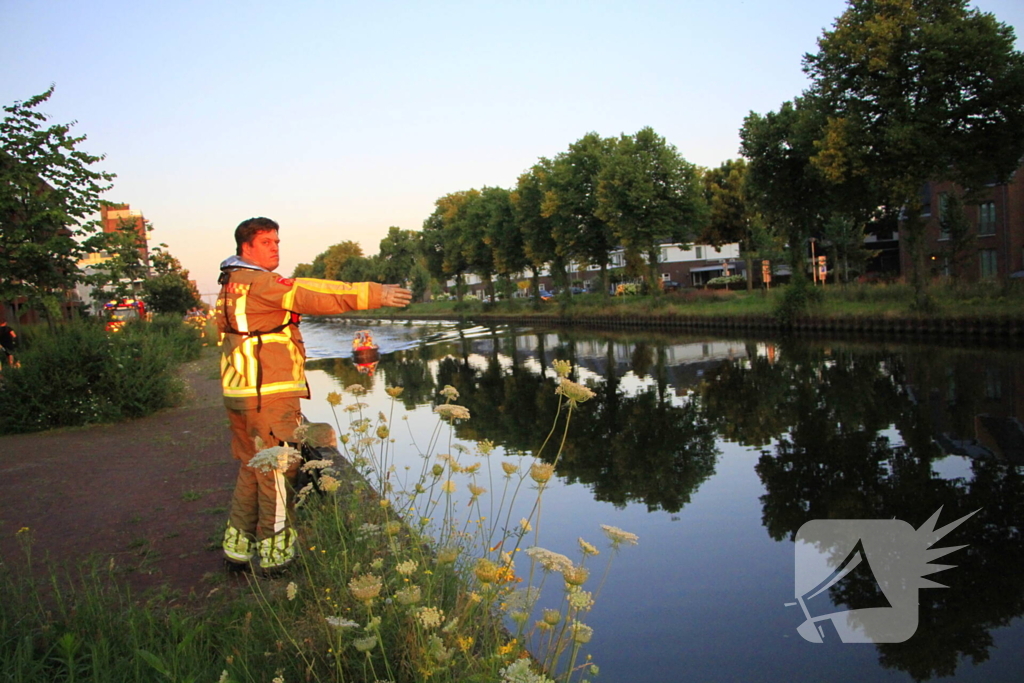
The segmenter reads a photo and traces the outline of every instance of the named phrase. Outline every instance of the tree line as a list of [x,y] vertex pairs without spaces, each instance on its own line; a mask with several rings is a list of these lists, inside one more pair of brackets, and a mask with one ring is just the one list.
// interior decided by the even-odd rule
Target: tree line
[[[492,292],[495,278],[508,291],[513,276],[531,270],[535,284],[541,268],[548,268],[557,286],[565,286],[569,262],[599,268],[603,292],[608,292],[609,252],[622,247],[632,275],[654,274],[661,241],[718,245],[738,241],[748,262],[753,258],[787,258],[797,285],[805,284],[807,244],[814,238],[829,251],[833,264],[844,263],[840,278],[863,266],[865,234],[900,229],[911,264],[909,275],[919,306],[927,306],[922,188],[929,182],[951,181],[958,185],[942,218],[944,231],[956,237],[946,246],[952,261],[963,257],[966,227],[963,205],[975,202],[985,187],[1008,180],[1024,157],[1024,55],[1015,49],[1014,29],[960,0],[850,0],[845,11],[819,38],[817,52],[804,55],[803,69],[812,82],[805,91],[769,113],[750,112],[740,129],[740,157],[709,170],[695,167],[650,128],[612,139],[590,132],[551,159],[541,157],[511,188],[488,187],[452,192],[436,200],[434,211],[408,240],[418,245],[418,265],[436,279],[461,281],[468,272],[480,276]],[[382,259],[395,258],[382,247]]]
[[[145,258],[142,238],[131,224],[108,234],[100,230],[99,221],[94,218],[102,203],[100,195],[111,188],[115,174],[90,168],[105,157],[87,154],[79,147],[87,138],[70,133],[74,123],[47,125],[49,117],[38,109],[55,92],[52,85],[46,92],[3,108],[6,115],[0,123],[0,302],[24,301],[27,307],[46,316],[49,321],[60,320],[69,294],[80,284],[90,285],[97,297],[139,295],[134,284],[141,279],[141,293],[154,312],[184,313],[200,303],[199,295],[179,261],[161,245]],[[109,258],[87,273],[79,264],[87,255],[103,253]]]

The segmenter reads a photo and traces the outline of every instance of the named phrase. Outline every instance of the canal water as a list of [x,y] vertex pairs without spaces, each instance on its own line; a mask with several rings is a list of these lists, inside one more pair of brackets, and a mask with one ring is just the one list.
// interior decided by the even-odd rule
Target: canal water
[[[438,420],[432,410],[444,385],[455,386],[472,417],[455,427],[456,439],[470,448],[485,438],[497,446],[491,458],[531,457],[545,438],[556,412],[554,359],[571,360],[575,379],[597,393],[574,414],[554,483],[543,499],[539,546],[576,557],[579,537],[603,548],[587,588],[599,592],[586,621],[595,631],[587,649],[601,669],[600,681],[954,680],[1020,681],[1024,673],[1024,541],[1024,352],[1014,348],[730,337],[650,332],[608,332],[427,322],[314,321],[304,324],[313,397],[303,408],[312,421],[336,422],[325,395],[356,383],[367,386],[368,414],[393,410],[385,387],[404,386],[391,419],[396,466],[419,469],[419,454]],[[806,523],[814,521],[841,536],[836,520],[872,520],[858,557],[870,560],[847,574],[812,568],[796,551],[809,548]],[[874,631],[865,643],[842,642],[834,627],[873,606],[910,619],[910,637],[894,643]],[[927,543],[908,551],[940,509],[936,529],[974,513],[931,547],[963,547],[934,561],[951,568],[924,577],[947,587],[920,587]],[[371,328],[383,354],[371,375],[349,359],[354,331]],[[870,547],[877,528],[902,534],[904,554],[880,559]],[[639,544],[612,554],[600,533],[602,523],[639,535]],[[797,629],[806,621],[834,612],[842,615],[813,622],[824,643],[810,643]],[[879,585],[885,572],[903,582],[901,603]],[[605,559],[611,567],[601,584]]]

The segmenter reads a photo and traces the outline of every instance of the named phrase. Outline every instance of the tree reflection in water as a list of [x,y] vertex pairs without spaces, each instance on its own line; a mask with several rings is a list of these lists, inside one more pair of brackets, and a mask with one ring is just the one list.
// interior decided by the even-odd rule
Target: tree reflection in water
[[[489,439],[510,453],[533,453],[545,438],[536,425],[548,424],[558,401],[549,367],[553,359],[582,360],[577,347],[587,344],[585,380],[598,395],[574,417],[557,475],[588,486],[596,499],[620,506],[639,501],[650,510],[680,511],[716,469],[719,439],[763,450],[755,469],[763,485],[762,522],[770,537],[781,542],[793,539],[800,526],[811,519],[902,519],[917,527],[942,506],[940,525],[980,508],[980,512],[946,538],[944,545],[969,544],[946,561],[957,568],[930,577],[950,588],[921,590],[918,633],[905,643],[877,645],[881,666],[903,670],[917,680],[953,675],[963,661],[985,662],[993,646],[991,631],[1024,614],[1024,548],[1020,533],[1024,512],[1023,450],[1012,429],[1024,415],[1024,368],[1018,353],[922,347],[786,342],[748,342],[745,357],[671,365],[668,350],[694,340],[652,335],[558,334],[535,333],[528,338],[504,328],[385,355],[376,377],[405,388],[400,400],[409,408],[435,401],[439,387],[454,385],[474,418],[457,426],[458,437],[469,440]],[[830,595],[836,605],[866,604],[879,589],[876,581],[838,583]],[[949,455],[971,456],[970,476],[950,479],[935,475],[936,464]],[[313,363],[349,384],[363,380],[342,360]]]
[[[793,539],[801,525],[813,519],[902,519],[918,527],[941,506],[941,525],[980,508],[977,514],[952,534],[943,545],[970,544],[947,560],[957,568],[931,577],[950,588],[921,590],[918,633],[905,643],[877,645],[882,666],[907,671],[916,681],[954,674],[961,661],[986,662],[993,643],[991,631],[1024,614],[1024,592],[1020,572],[1024,557],[1020,528],[1024,513],[1024,485],[1019,466],[1009,459],[1021,455],[989,448],[989,457],[973,459],[970,478],[942,479],[933,473],[933,463],[948,454],[939,447],[941,433],[947,443],[966,443],[975,430],[974,418],[994,409],[994,393],[983,385],[993,377],[992,364],[1006,381],[1017,381],[1012,359],[981,353],[970,355],[906,349],[883,353],[830,346],[789,343],[778,350],[775,363],[762,358],[748,364],[727,364],[703,387],[710,415],[722,432],[743,443],[762,446],[774,439],[773,450],[763,450],[756,469],[767,491],[761,499],[764,525],[774,540]],[[835,605],[870,604],[880,590],[876,581],[842,582],[830,590]],[[891,427],[902,442],[894,445],[888,432]],[[770,406],[756,403],[770,396]]]

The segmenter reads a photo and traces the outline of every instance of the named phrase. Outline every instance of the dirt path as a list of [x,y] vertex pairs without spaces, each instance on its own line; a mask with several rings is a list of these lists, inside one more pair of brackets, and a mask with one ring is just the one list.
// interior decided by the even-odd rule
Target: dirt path
[[222,573],[219,541],[237,468],[230,456],[228,427],[220,395],[216,351],[206,349],[201,360],[184,365],[181,370],[192,394],[183,406],[128,423],[0,437],[0,561],[17,563],[23,555],[15,538],[20,528],[29,527],[33,542],[33,559],[48,557],[52,562],[74,564],[92,555],[106,566],[112,560],[136,590],[166,585],[185,592],[204,590],[204,576]]

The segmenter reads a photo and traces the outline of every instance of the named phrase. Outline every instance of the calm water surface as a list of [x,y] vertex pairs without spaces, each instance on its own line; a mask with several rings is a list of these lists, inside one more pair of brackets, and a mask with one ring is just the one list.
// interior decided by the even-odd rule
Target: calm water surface
[[[568,359],[597,395],[575,414],[555,486],[544,496],[539,545],[575,557],[579,536],[604,548],[599,524],[611,524],[640,535],[640,545],[620,551],[586,621],[595,631],[588,650],[601,668],[600,681],[918,680],[1017,681],[1024,679],[1024,548],[1021,537],[1024,502],[1024,351],[795,340],[780,341],[645,333],[626,334],[428,323],[370,324],[383,353],[372,377],[360,373],[347,356],[357,323],[324,321],[305,324],[313,399],[303,408],[311,420],[334,422],[325,394],[357,382],[368,386],[369,414],[390,410],[385,386],[405,386],[392,422],[399,464],[420,468],[414,441],[422,446],[437,420],[431,411],[442,386],[455,385],[473,417],[456,429],[464,444],[487,438],[499,446],[492,459],[534,453],[548,431],[555,412],[553,359]],[[900,644],[810,644],[796,633],[805,616],[794,603],[794,535],[812,519],[900,519],[918,528],[941,506],[940,525],[981,509],[938,545],[969,545],[940,561],[956,567],[929,577],[949,587],[920,589],[919,624],[915,636]],[[877,586],[852,581],[828,592],[838,611],[870,598]],[[558,595],[545,593],[538,607],[552,606]],[[601,574],[596,570],[586,588],[596,590]]]

